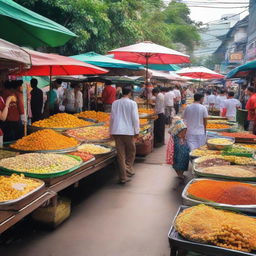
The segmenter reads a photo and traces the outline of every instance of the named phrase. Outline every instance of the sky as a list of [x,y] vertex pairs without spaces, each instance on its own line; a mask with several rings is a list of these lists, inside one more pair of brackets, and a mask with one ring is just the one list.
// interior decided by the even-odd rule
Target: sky
[[[202,21],[204,23],[213,21],[218,20],[220,19],[222,15],[229,14],[237,14],[247,9],[245,8],[233,8],[231,7],[236,7],[247,6],[249,1],[250,0],[183,0],[183,2],[188,3],[189,8],[190,6],[191,13],[190,18],[191,16],[192,20],[198,21]],[[193,7],[191,6],[195,6],[195,5],[220,7],[222,8],[213,8]],[[246,10],[245,12],[241,14],[241,19],[245,17],[248,13]],[[245,4],[240,4],[240,3],[244,3]],[[223,8],[223,7],[227,7],[228,8]]]

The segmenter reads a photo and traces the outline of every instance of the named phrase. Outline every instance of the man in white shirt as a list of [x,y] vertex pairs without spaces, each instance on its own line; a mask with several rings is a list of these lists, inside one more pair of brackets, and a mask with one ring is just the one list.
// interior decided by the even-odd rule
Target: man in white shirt
[[174,95],[173,88],[171,87],[167,88],[165,88],[166,92],[164,96],[165,112],[166,124],[171,124],[172,116],[172,112],[174,105],[175,93]]
[[152,91],[153,95],[156,97],[155,102],[155,112],[158,116],[154,123],[154,146],[160,146],[164,145],[165,141],[165,118],[164,113],[165,107],[164,98],[164,94],[160,92],[160,89],[158,88],[154,88]]
[[112,105],[110,127],[110,133],[114,138],[116,145],[117,153],[117,157],[119,164],[119,178],[120,184],[124,184],[131,180],[126,176],[130,177],[134,175],[133,165],[135,158],[136,150],[134,137],[138,137],[140,129],[139,117],[137,103],[131,100],[130,101],[131,93],[131,88],[123,88],[122,92],[123,96],[121,99],[114,101]]
[[234,92],[232,91],[231,90],[228,94],[228,98],[224,103],[224,108],[226,108],[226,116],[229,121],[235,121],[236,119],[236,115],[237,109],[241,108],[242,106],[240,101],[234,98]]
[[222,89],[221,88],[220,95],[217,96],[216,100],[216,104],[215,108],[220,110],[220,112],[221,114],[224,108],[224,103],[226,99],[227,101],[227,95],[226,97],[225,91],[226,90]]
[[184,112],[184,120],[187,126],[187,135],[186,133],[187,142],[191,151],[204,145],[206,141],[206,128],[207,122],[208,112],[206,107],[202,105],[204,98],[205,97],[201,94],[197,93],[194,96],[194,103],[188,106],[187,107]]
[[177,115],[179,112],[180,105],[181,101],[181,94],[178,86],[175,86],[175,89],[173,90],[175,97],[174,107]]

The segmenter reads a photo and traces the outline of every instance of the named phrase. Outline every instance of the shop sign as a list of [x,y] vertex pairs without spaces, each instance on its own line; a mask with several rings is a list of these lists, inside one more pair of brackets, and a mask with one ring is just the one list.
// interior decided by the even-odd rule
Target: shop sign
[[256,42],[254,41],[255,42],[251,43],[247,49],[246,54],[246,60],[252,60],[256,59]]
[[240,62],[244,61],[243,60],[243,56],[244,58],[243,52],[233,52],[235,53],[231,53],[229,57],[229,61],[230,63],[235,62],[235,63]]

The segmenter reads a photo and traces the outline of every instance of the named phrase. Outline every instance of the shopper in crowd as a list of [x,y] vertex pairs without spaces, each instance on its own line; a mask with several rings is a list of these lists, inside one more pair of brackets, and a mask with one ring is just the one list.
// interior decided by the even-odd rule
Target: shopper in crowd
[[175,95],[175,99],[174,106],[176,114],[180,113],[179,112],[181,101],[181,93],[179,89],[179,86],[175,86],[175,89],[173,91]]
[[83,95],[81,91],[81,85],[78,83],[73,83],[72,82],[71,87],[65,94],[63,103],[65,106],[66,112],[72,114],[81,112],[83,107]]
[[43,91],[37,87],[38,85],[38,80],[34,78],[32,78],[30,82],[32,89],[30,93],[31,95],[31,103],[32,118],[32,122],[34,122],[42,119],[43,100]]
[[187,142],[191,151],[204,145],[205,145],[206,141],[206,128],[207,122],[208,112],[206,107],[202,105],[204,98],[205,97],[201,94],[197,93],[194,96],[194,103],[186,107],[186,108],[184,112],[184,120],[187,126]]
[[111,81],[107,81],[105,84],[105,87],[102,93],[102,100],[105,113],[106,112],[111,112],[111,108],[113,103],[116,99],[116,88],[113,87]]
[[167,88],[166,87],[166,92],[164,96],[165,112],[166,124],[169,124],[170,126],[172,119],[172,113],[174,105],[175,95],[173,91],[173,88],[171,87]]
[[185,177],[183,173],[188,170],[189,162],[189,149],[188,145],[186,141],[186,134],[187,128],[185,124],[181,119],[180,117],[176,116],[173,121],[173,125],[168,132],[171,136],[167,146],[167,152],[166,154],[167,158],[167,162],[168,164],[172,164],[173,168],[177,174],[179,179],[183,182]]
[[220,110],[220,114],[221,116],[224,108],[224,103],[227,98],[226,93],[224,89],[222,89],[221,88],[220,93],[216,98],[216,106],[215,104],[216,109]]
[[125,87],[122,91],[123,97],[120,99],[115,101],[112,105],[110,125],[110,133],[114,138],[116,144],[118,163],[119,161],[119,178],[120,184],[124,184],[131,180],[127,177],[132,177],[135,173],[134,174],[133,164],[135,159],[136,149],[135,144],[135,140],[139,135],[140,127],[138,111],[138,107],[136,102],[130,99],[131,95],[131,89]]
[[53,84],[51,89],[46,93],[47,97],[47,99],[45,103],[44,110],[44,116],[46,117],[50,115],[50,116],[58,113],[59,111],[59,105],[58,96],[56,92],[55,86]]
[[152,91],[154,97],[155,95],[155,113],[156,113],[158,117],[154,122],[154,145],[155,147],[159,146],[164,145],[165,141],[165,118],[164,114],[165,108],[164,96],[163,93],[160,92],[159,88],[154,88]]
[[[9,105],[8,109],[8,113],[5,122],[2,123],[2,128],[4,135],[4,141],[13,141],[18,139],[22,137],[23,135],[23,131],[22,122],[24,122],[24,109],[22,93],[20,92],[23,81],[6,81],[4,85],[5,88],[2,94],[3,99],[5,103],[5,105]],[[5,110],[4,109],[4,104],[2,104],[1,111]],[[11,101],[10,99],[11,96]]]
[[240,101],[242,105],[242,109],[245,109],[247,101],[248,101],[249,97],[249,95],[247,93],[247,85],[243,85],[241,89],[241,92],[239,100]]
[[238,100],[234,98],[234,92],[232,91],[231,90],[228,94],[228,98],[224,103],[224,108],[226,109],[226,113],[225,115],[229,121],[235,121],[236,119],[236,115],[237,109],[241,108],[242,106],[239,100]]
[[246,104],[246,108],[248,111],[247,119],[249,123],[249,127],[248,129],[249,131],[253,131],[254,122],[255,118],[256,104],[256,97],[255,88],[253,87],[248,87],[246,92],[249,97],[249,98]]

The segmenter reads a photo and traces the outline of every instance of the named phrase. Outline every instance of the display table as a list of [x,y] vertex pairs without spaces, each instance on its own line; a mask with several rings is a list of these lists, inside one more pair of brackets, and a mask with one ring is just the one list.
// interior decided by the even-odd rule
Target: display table
[[65,175],[59,177],[48,179],[44,179],[45,183],[45,188],[41,190],[40,194],[36,194],[35,196],[23,201],[21,210],[15,211],[0,211],[0,234],[2,233],[18,222],[23,218],[28,215],[49,200],[52,200],[54,205],[57,198],[57,193],[62,190],[78,182],[78,181],[103,168],[114,162],[116,158],[116,151],[114,151],[109,154],[104,155],[96,158],[96,160],[91,162],[86,165],[81,167],[74,171]]
[[42,192],[43,193],[39,195],[38,194],[36,198],[31,198],[28,201],[24,202],[24,207],[17,211],[0,211],[0,234],[18,222],[23,218],[32,212],[43,204],[47,201],[56,196],[56,192],[48,191],[46,187]]

